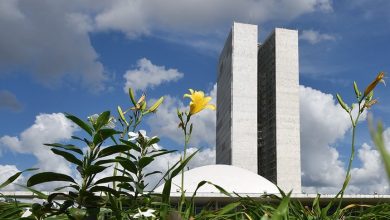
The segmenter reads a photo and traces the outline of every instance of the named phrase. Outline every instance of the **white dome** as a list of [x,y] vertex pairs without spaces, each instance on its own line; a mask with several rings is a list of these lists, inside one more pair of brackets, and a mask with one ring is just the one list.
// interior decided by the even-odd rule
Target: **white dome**
[[[184,187],[187,193],[193,193],[196,189],[198,183],[204,180],[220,186],[230,193],[247,194],[261,194],[265,193],[272,194],[279,193],[278,188],[274,184],[263,177],[247,170],[241,168],[228,165],[208,165],[189,170],[184,173]],[[172,181],[171,192],[180,192],[181,178],[181,174],[178,174]],[[201,193],[219,193],[219,190],[209,184],[205,184],[196,192]],[[164,185],[160,185],[154,192],[162,192]]]

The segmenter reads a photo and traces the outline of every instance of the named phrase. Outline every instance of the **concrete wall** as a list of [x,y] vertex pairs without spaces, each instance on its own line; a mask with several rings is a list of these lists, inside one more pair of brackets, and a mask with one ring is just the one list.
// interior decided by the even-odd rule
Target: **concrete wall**
[[258,47],[258,30],[256,25],[234,23],[219,60],[218,71],[217,118],[217,127],[216,164],[228,164],[246,169],[259,174],[273,182],[286,191],[293,189],[296,194],[301,191],[300,140],[299,123],[299,74],[298,51],[298,35],[297,31],[277,28],[267,39],[264,44]]
[[277,183],[280,188],[286,191],[293,189],[295,193],[299,193],[301,189],[300,136],[299,99],[299,69],[298,46],[298,31],[276,28],[275,31],[275,53],[276,57],[275,62],[276,113],[276,148],[277,172]]
[[232,137],[232,165],[244,168],[257,174],[257,88],[257,54],[258,32],[257,26],[248,24],[234,23],[232,33],[233,48],[232,63],[232,70],[234,74],[232,76]]
[[298,48],[298,31],[276,28],[274,32],[269,36],[259,48],[258,57],[258,83],[259,87],[258,96],[258,159],[258,173],[277,185],[282,189],[286,191],[293,189],[298,194],[301,190],[300,140],[299,101],[299,71]]
[[230,34],[226,42],[219,61],[217,87],[218,85],[217,104],[217,158],[217,164],[229,164],[249,170],[253,172],[257,173],[257,47],[258,31],[256,25],[251,25],[238,23],[234,23]]
[[231,165],[231,129],[232,119],[231,115],[232,101],[232,89],[231,91],[232,85],[232,33],[231,31],[225,43],[225,45],[219,59],[218,69],[217,84],[217,110],[216,145],[216,164],[224,164]]

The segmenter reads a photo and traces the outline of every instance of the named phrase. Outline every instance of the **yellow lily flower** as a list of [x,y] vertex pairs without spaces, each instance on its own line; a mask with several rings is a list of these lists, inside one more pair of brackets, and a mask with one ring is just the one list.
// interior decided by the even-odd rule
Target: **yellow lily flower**
[[383,73],[385,72],[380,72],[375,79],[366,89],[364,93],[364,97],[365,97],[376,87],[379,82],[381,82],[385,84],[385,81],[383,79],[385,74]]
[[189,88],[190,94],[186,94],[185,93],[184,98],[186,97],[191,99],[190,106],[190,114],[193,115],[207,108],[213,110],[217,109],[216,108],[215,105],[208,103],[210,102],[212,98],[209,96],[205,97],[205,95],[203,91],[195,91]]

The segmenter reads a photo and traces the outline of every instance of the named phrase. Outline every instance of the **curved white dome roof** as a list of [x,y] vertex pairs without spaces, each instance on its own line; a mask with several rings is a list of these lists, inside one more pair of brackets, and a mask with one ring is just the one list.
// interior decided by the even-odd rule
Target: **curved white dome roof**
[[[278,188],[274,184],[263,177],[247,170],[238,167],[227,165],[207,165],[189,170],[184,173],[184,187],[187,193],[191,193],[195,191],[198,183],[204,180],[220,186],[230,193],[247,194],[252,194],[275,193],[279,193]],[[180,192],[181,178],[181,174],[178,174],[172,181],[171,192]],[[219,193],[219,190],[209,184],[205,184],[196,192],[203,193]],[[160,185],[154,192],[162,192],[164,185]]]

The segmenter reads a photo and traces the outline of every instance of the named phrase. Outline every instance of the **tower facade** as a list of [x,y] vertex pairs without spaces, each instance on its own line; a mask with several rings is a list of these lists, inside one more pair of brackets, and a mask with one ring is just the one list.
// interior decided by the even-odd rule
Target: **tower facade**
[[301,192],[300,142],[299,113],[299,72],[298,49],[298,31],[277,28],[260,46],[257,42],[258,36],[257,26],[253,25],[234,23],[221,55],[218,68],[217,113],[217,144],[216,153],[217,163],[228,164],[244,168],[259,174],[278,185],[281,189],[288,191],[292,189],[296,192]]
[[234,23],[223,50],[221,54],[218,67],[217,92],[217,121],[216,140],[217,144],[216,153],[216,157],[217,163],[238,166],[257,173],[258,169],[257,154],[257,60],[257,47],[258,33],[257,26],[248,24]]

